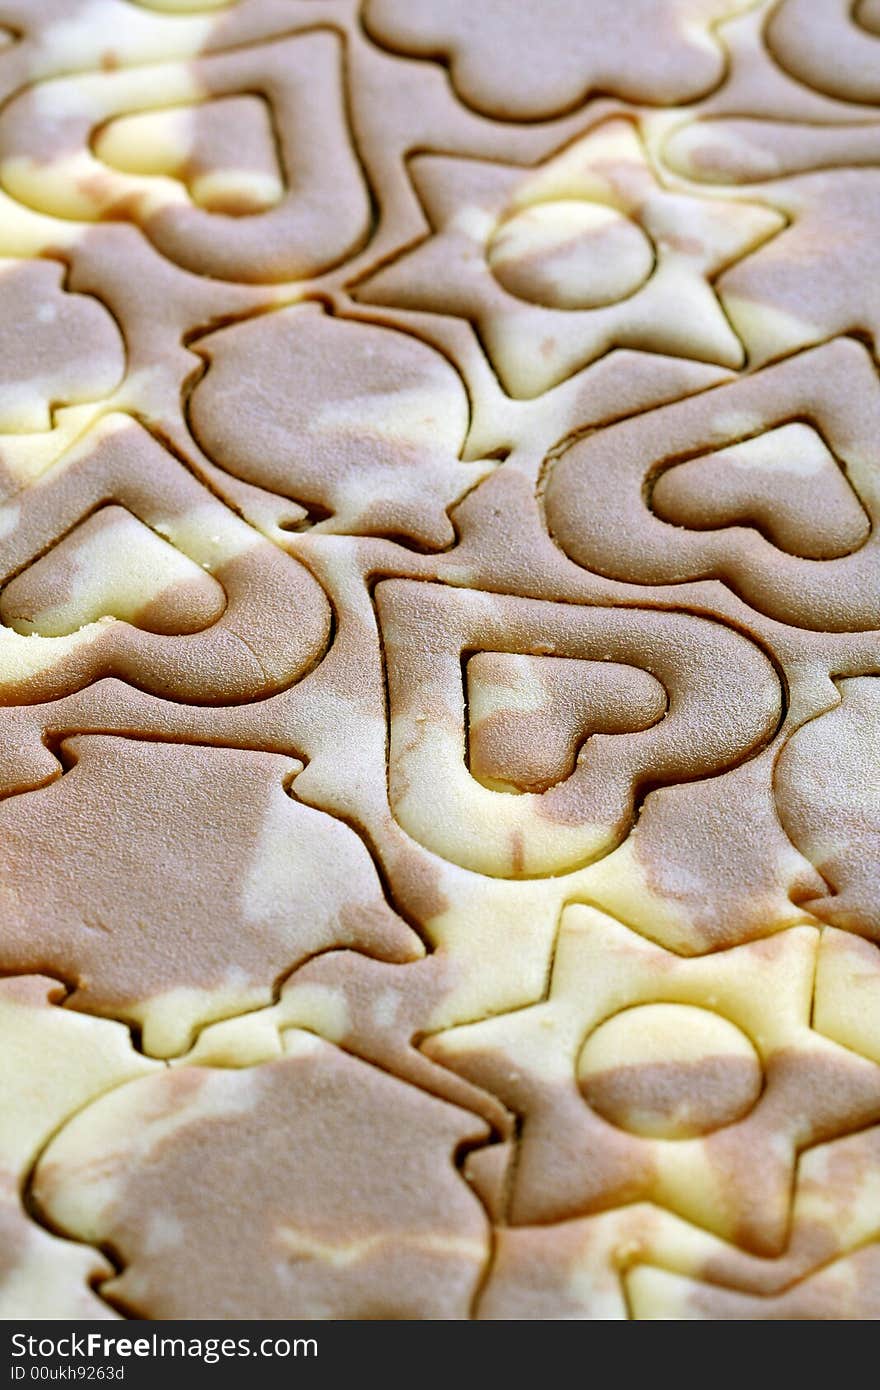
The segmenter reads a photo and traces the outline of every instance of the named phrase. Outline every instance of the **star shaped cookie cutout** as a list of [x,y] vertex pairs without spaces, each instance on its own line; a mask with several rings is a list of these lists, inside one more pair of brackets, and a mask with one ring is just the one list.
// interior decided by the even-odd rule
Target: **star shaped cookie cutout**
[[632,121],[611,117],[537,168],[525,169],[465,158],[421,154],[410,161],[410,172],[432,230],[426,239],[354,288],[354,297],[363,302],[470,319],[506,392],[516,398],[534,398],[615,347],[633,348],[739,368],[745,353],[712,288],[714,277],[785,226],[782,215],[761,206],[670,192],[657,180]]
[[514,1225],[561,1221],[632,1201],[649,1200],[758,1255],[777,1256],[786,1245],[794,1171],[800,1151],[880,1120],[880,1068],[811,1028],[811,1005],[820,932],[812,926],[796,926],[764,939],[701,957],[682,958],[647,941],[616,920],[587,905],[572,905],[563,912],[547,998],[530,1007],[437,1034],[422,1045],[427,1055],[496,1095],[523,1119],[512,1175],[508,1218]]

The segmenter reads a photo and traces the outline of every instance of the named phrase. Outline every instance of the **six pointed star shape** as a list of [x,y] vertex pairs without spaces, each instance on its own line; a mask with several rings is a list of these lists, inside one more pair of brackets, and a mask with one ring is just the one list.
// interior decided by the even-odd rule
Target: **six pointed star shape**
[[639,348],[738,368],[744,363],[743,346],[731,328],[712,287],[712,278],[785,226],[783,216],[766,208],[726,200],[672,193],[658,181],[631,121],[611,117],[536,169],[524,169],[470,159],[430,155],[415,156],[408,167],[432,229],[428,237],[355,288],[355,297],[367,303],[460,316],[472,321],[504,389],[515,398],[534,398],[614,347]]
[[[519,1011],[450,1030],[423,1043],[423,1052],[494,1094],[524,1118],[508,1215],[515,1224],[562,1220],[632,1200],[649,1199],[761,1255],[779,1255],[785,1244],[794,1170],[800,1150],[880,1119],[880,1074],[877,1067],[810,1028],[810,1017],[819,930],[805,924],[730,950],[686,959],[646,941],[620,922],[586,905],[573,905],[563,912],[548,998]],[[759,1095],[745,1114],[695,1138],[652,1138],[609,1122],[591,1108],[579,1090],[577,1068],[585,1041],[618,1013],[660,1003],[677,1005],[677,1019],[708,1011],[733,1025],[753,1045],[763,1077]],[[712,1089],[728,1082],[723,1069],[707,1074]],[[670,1061],[681,1061],[679,1038],[671,1038]],[[693,1073],[681,1073],[682,1089],[693,1094]]]

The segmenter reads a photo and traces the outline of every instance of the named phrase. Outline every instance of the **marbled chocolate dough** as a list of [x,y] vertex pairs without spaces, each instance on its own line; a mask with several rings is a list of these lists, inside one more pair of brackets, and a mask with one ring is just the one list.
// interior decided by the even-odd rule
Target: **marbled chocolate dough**
[[873,0],[637,0],[609,3],[430,0],[0,0],[0,1316],[8,1318],[874,1319],[880,1316],[880,557],[880,252],[880,6]]

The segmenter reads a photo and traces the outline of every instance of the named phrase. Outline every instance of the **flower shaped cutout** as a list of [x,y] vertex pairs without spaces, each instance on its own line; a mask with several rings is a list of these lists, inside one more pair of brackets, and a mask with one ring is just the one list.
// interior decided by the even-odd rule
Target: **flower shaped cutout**
[[880,1069],[811,1028],[811,1002],[820,932],[804,925],[727,951],[686,959],[658,947],[592,907],[575,904],[563,913],[548,997],[531,1007],[438,1034],[423,1046],[428,1055],[495,1094],[524,1118],[508,1213],[515,1224],[561,1220],[646,1198],[760,1255],[778,1255],[785,1245],[793,1177],[799,1151],[880,1119]]
[[[448,61],[451,81],[459,100],[490,117],[509,120],[540,120],[564,113],[597,92],[610,93],[629,101],[665,104],[692,101],[723,79],[723,52],[714,29],[720,21],[747,8],[749,0],[633,0],[623,6],[616,0],[557,0],[532,7],[515,0],[498,0],[477,6],[462,0],[364,0],[363,17],[368,34],[392,51]],[[650,33],[650,43],[632,42],[637,33]]]
[[683,356],[735,368],[743,365],[744,351],[712,289],[712,278],[784,226],[782,215],[759,206],[669,192],[659,183],[631,121],[617,118],[607,120],[536,169],[527,170],[469,159],[429,155],[414,157],[409,168],[433,231],[422,243],[367,279],[354,293],[363,302],[460,316],[472,322],[506,391],[516,398],[534,398],[616,346]]

